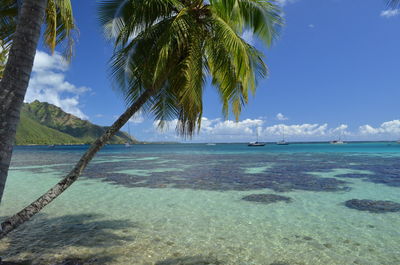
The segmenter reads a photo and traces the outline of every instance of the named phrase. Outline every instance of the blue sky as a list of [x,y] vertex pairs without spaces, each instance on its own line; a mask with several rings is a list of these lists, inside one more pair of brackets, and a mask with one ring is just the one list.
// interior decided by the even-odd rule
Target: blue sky
[[[238,123],[223,120],[219,100],[212,87],[207,86],[204,101],[204,125],[199,136],[194,137],[193,141],[248,141],[254,139],[255,130],[259,130],[261,139],[271,141],[279,140],[283,129],[289,140],[330,140],[341,135],[348,140],[400,139],[400,120],[399,109],[400,87],[400,10],[387,10],[384,0],[286,0],[283,7],[286,24],[279,39],[268,50],[249,34],[243,36],[264,52],[270,74],[268,78],[260,81],[256,95],[245,108]],[[75,49],[76,53],[70,66],[61,63],[59,54],[51,57],[45,53],[46,49],[40,46],[26,101],[37,99],[58,105],[67,111],[87,119],[96,124],[110,125],[125,108],[122,96],[112,89],[107,70],[107,63],[112,53],[112,45],[104,37],[96,17],[96,1],[74,1],[73,2],[79,34]],[[174,134],[174,121],[171,121],[170,129],[161,132],[155,129],[152,116],[140,115],[130,125],[131,133],[140,140],[183,140]]]

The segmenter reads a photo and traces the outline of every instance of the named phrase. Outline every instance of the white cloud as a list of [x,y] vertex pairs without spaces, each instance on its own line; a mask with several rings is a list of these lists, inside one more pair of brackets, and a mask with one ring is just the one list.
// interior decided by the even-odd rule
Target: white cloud
[[313,24],[309,24],[308,27],[311,28],[315,28],[315,25]]
[[380,13],[380,16],[388,18],[393,17],[399,15],[400,15],[400,9],[387,9],[389,10],[385,10]]
[[400,133],[400,120],[391,120],[393,121],[388,121],[383,123],[378,127],[376,128],[370,125],[364,125],[359,127],[359,132],[363,135],[373,135],[380,134],[399,135]]
[[224,135],[229,136],[236,135],[251,134],[256,133],[252,130],[263,125],[264,121],[257,119],[246,119],[242,121],[237,122],[230,120],[222,121],[219,119],[213,120],[209,120],[206,118],[203,119],[204,125],[204,132],[206,132],[210,135]]
[[339,125],[338,127],[330,129],[330,134],[335,135],[350,135],[351,133],[347,131],[348,127],[348,126],[349,125],[343,124]]
[[[330,140],[335,138],[335,134],[343,132],[347,135],[349,134],[345,130],[349,127],[343,124],[335,128],[328,128],[328,124],[296,124],[292,125],[278,124],[269,126],[265,126],[265,121],[261,119],[247,119],[237,122],[231,120],[211,119],[204,117],[202,120],[202,126],[199,135],[196,135],[193,140],[201,142],[213,141],[224,142],[243,142],[254,141],[257,129],[259,133],[259,137],[261,141],[278,141],[283,133],[290,141],[301,140]],[[183,140],[176,133],[175,129],[177,124],[177,120],[168,121],[164,130],[157,129],[158,121],[153,122],[153,131],[157,136],[152,138],[151,140],[174,140],[178,141]]]
[[291,125],[279,124],[271,126],[264,128],[263,133],[262,135],[267,137],[270,136],[276,136],[280,135],[284,132],[285,136],[307,137],[314,136],[312,137],[320,136],[324,136],[328,134],[328,124],[324,123],[326,124],[305,124]]
[[[384,122],[379,127],[374,127],[370,125],[364,125],[359,127],[352,131],[347,124],[341,124],[335,127],[331,127],[326,123],[309,123],[288,125],[282,123],[278,124],[266,125],[264,119],[247,119],[237,122],[229,120],[211,119],[204,117],[202,120],[202,126],[199,134],[194,136],[192,141],[197,142],[245,142],[254,141],[256,136],[256,129],[259,133],[259,140],[262,141],[274,142],[280,140],[283,134],[288,141],[329,141],[335,139],[340,138],[346,141],[355,140],[391,140],[400,138],[400,120],[395,120]],[[161,140],[172,141],[181,141],[184,139],[177,135],[175,131],[177,120],[167,122],[167,127],[162,130],[157,129],[157,121],[153,123],[153,128],[145,133],[149,138],[144,140],[157,141]]]
[[282,114],[283,113],[279,113],[276,115],[276,119],[280,121],[288,120],[289,119]]
[[363,125],[359,127],[359,130],[362,135],[375,134],[379,133],[379,130],[369,125]]
[[72,84],[65,80],[65,74],[68,69],[68,65],[60,54],[56,53],[52,56],[42,51],[37,51],[32,72],[32,74],[24,102],[30,102],[37,100],[53,104],[61,108],[68,113],[70,113],[83,119],[88,119],[88,117],[84,114],[80,108],[80,104],[79,99],[81,95],[90,90],[89,88],[82,86],[79,87]]
[[[201,141],[216,140],[224,142],[236,141],[242,139],[249,139],[255,136],[255,131],[257,128],[260,132],[263,129],[259,128],[264,124],[264,121],[260,119],[247,119],[237,122],[231,120],[209,119],[203,116],[200,133],[195,139]],[[176,119],[171,121],[166,122],[165,126],[161,131],[158,127],[158,121],[153,122],[153,126],[158,136],[162,135],[165,139],[169,138],[180,139],[176,134],[175,129],[178,121]]]
[[34,62],[33,71],[34,72],[39,72],[51,70],[58,70],[64,72],[68,70],[68,65],[67,63],[60,54],[56,53],[54,55],[50,55],[46,53],[41,51],[37,51]]

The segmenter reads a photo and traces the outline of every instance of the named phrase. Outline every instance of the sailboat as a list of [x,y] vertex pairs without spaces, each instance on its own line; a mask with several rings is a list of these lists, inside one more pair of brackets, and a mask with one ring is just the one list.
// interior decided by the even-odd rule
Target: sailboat
[[341,134],[337,140],[334,140],[330,141],[330,144],[344,144],[344,141],[340,139],[343,137],[341,137],[343,133],[341,133]]
[[344,142],[343,141],[339,139],[340,140],[334,140],[330,141],[330,144],[344,144]]
[[277,142],[276,144],[279,145],[288,145],[289,143],[285,141],[284,128],[283,126],[282,133],[282,140]]
[[267,144],[260,142],[259,143],[258,127],[256,130],[257,141],[255,142],[251,142],[247,145],[253,147],[265,146]]

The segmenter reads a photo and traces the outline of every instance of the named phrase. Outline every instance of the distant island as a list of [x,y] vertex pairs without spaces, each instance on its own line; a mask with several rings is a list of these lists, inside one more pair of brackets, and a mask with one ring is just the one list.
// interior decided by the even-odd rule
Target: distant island
[[[16,145],[59,145],[76,144],[89,144],[95,141],[107,128],[92,123],[65,112],[60,108],[54,105],[44,102],[36,101],[29,103],[24,103],[21,112],[20,121],[16,135]],[[119,132],[108,142],[111,144],[122,144],[127,142],[134,143],[138,143],[138,141],[124,132]]]

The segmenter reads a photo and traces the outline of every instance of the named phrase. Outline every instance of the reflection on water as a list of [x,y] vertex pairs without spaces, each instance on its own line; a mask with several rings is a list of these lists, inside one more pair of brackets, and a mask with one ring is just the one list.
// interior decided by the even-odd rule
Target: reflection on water
[[[0,244],[1,255],[12,260],[29,260],[34,264],[135,264],[364,264],[400,264],[400,233],[397,228],[400,224],[400,212],[379,213],[346,208],[345,201],[366,200],[399,202],[400,170],[398,145],[376,144],[349,144],[341,146],[322,144],[309,145],[269,146],[255,150],[242,145],[154,145],[126,148],[110,146],[99,155],[76,184],[30,222],[24,225]],[[50,150],[43,147],[21,147],[16,149],[2,207],[2,216],[10,215],[45,191],[70,169],[83,151],[83,147],[60,147]]]

